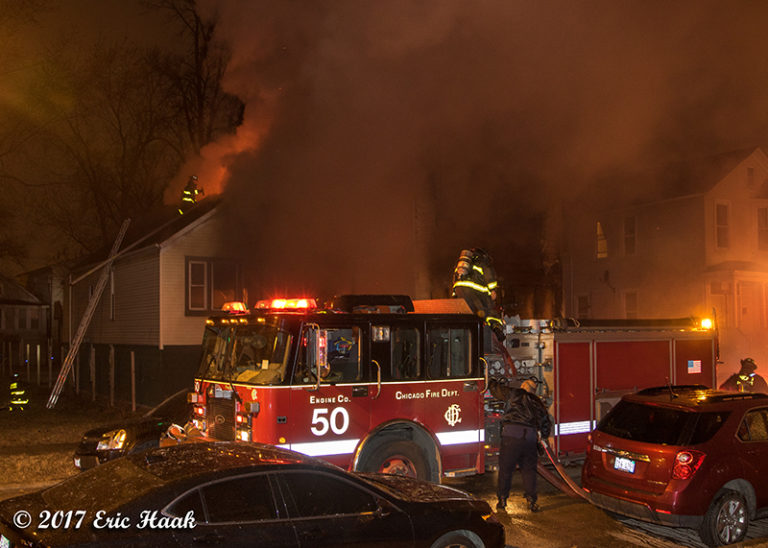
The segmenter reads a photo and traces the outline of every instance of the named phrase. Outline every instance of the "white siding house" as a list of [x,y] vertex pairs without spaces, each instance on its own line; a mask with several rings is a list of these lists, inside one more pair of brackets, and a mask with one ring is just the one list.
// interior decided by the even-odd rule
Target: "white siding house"
[[[94,384],[98,395],[125,401],[131,401],[132,373],[135,381],[137,403],[149,405],[180,389],[191,386],[200,357],[200,346],[206,317],[226,300],[240,299],[242,294],[241,279],[238,261],[222,255],[221,235],[223,227],[216,200],[208,199],[202,201],[192,210],[167,222],[159,229],[129,232],[122,249],[126,249],[112,264],[106,286],[85,335],[76,366],[79,389],[89,391]],[[68,334],[74,335],[103,269],[99,268],[72,286]],[[73,280],[99,265],[105,255],[73,272]],[[131,368],[131,353],[134,357],[133,374]],[[91,368],[92,351],[95,363]]]

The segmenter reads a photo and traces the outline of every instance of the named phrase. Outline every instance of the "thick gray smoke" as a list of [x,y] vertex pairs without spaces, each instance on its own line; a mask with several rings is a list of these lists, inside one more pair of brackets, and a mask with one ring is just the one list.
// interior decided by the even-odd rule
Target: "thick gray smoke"
[[768,3],[748,2],[548,1],[379,1],[279,2],[233,2],[219,5],[221,38],[229,42],[234,55],[226,81],[227,89],[246,101],[246,118],[234,156],[229,157],[230,178],[225,191],[237,253],[247,255],[259,292],[400,292],[440,296],[461,247],[478,246],[488,249],[509,279],[540,261],[541,238],[534,221],[563,202],[568,203],[599,176],[632,172],[656,164],[761,144],[768,124],[768,46],[762,26],[768,18]]

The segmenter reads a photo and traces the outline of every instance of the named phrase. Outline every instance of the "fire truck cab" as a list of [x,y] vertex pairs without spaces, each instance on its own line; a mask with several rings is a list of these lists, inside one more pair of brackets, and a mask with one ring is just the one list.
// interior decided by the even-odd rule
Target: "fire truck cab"
[[485,429],[484,395],[487,382],[482,351],[485,335],[482,322],[460,300],[418,301],[399,295],[349,295],[335,298],[327,307],[319,308],[311,299],[262,301],[250,312],[240,303],[206,320],[201,363],[189,398],[193,403],[194,424],[204,439],[254,441],[273,444],[324,459],[350,470],[399,473],[438,482],[442,477],[483,473]]

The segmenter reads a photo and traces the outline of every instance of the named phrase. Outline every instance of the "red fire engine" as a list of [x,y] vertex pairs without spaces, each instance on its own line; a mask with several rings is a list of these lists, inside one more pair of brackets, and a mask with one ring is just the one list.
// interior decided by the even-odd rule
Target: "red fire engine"
[[553,446],[561,459],[583,454],[590,429],[625,392],[668,383],[715,385],[716,333],[693,320],[574,322],[558,325],[550,321],[509,321],[506,346],[511,358],[504,359],[492,343],[493,335],[460,299],[413,301],[408,297],[392,295],[348,295],[337,298],[322,310],[310,299],[262,301],[251,312],[241,303],[229,305],[224,312],[208,319],[203,340],[203,356],[192,395],[195,426],[204,439],[258,441],[293,449],[353,470],[400,473],[437,481],[442,477],[480,473],[495,467],[499,410],[492,405],[485,390],[488,375],[537,379],[539,391],[555,420]]
[[[483,402],[486,383],[483,353],[483,325],[460,300],[418,302],[396,295],[341,296],[321,311],[311,299],[262,301],[250,312],[243,306],[230,306],[227,313],[208,318],[203,341],[203,356],[192,396],[195,425],[205,439],[259,441],[317,456],[348,469],[408,474],[438,482],[441,477],[481,473],[485,471],[484,454],[485,423]],[[451,313],[435,311],[442,303]],[[454,313],[459,303],[464,313]]]
[[[587,436],[597,423],[623,395],[651,386],[700,384],[709,387],[716,386],[716,367],[718,356],[717,332],[710,320],[694,318],[650,320],[574,320],[555,322],[548,320],[522,320],[514,318],[507,322],[506,346],[513,363],[508,365],[498,356],[487,356],[491,376],[516,376],[538,380],[538,393],[549,407],[555,423],[552,445],[561,460],[582,457],[585,450]],[[493,445],[497,442],[492,435],[496,429],[489,428],[488,442]]]

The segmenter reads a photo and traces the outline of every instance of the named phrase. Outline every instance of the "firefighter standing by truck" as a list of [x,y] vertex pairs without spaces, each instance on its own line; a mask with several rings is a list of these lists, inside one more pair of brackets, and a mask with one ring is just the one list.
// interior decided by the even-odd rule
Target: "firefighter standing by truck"
[[511,486],[511,479],[515,469],[519,466],[523,482],[524,494],[530,512],[537,512],[541,509],[537,503],[537,471],[539,434],[544,439],[549,437],[552,427],[552,422],[546,407],[539,397],[535,395],[536,383],[530,379],[523,382],[520,388],[508,386],[504,380],[491,378],[489,382],[489,391],[494,398],[504,402],[504,411],[501,421],[501,437],[497,491],[498,501],[496,506],[497,510],[505,510]]
[[498,284],[492,259],[487,252],[479,248],[472,248],[461,252],[459,259],[454,270],[452,282],[452,296],[464,299],[472,311],[479,316],[490,326],[500,343],[503,343],[505,337],[503,327],[503,322],[499,308],[496,304],[497,288]]

